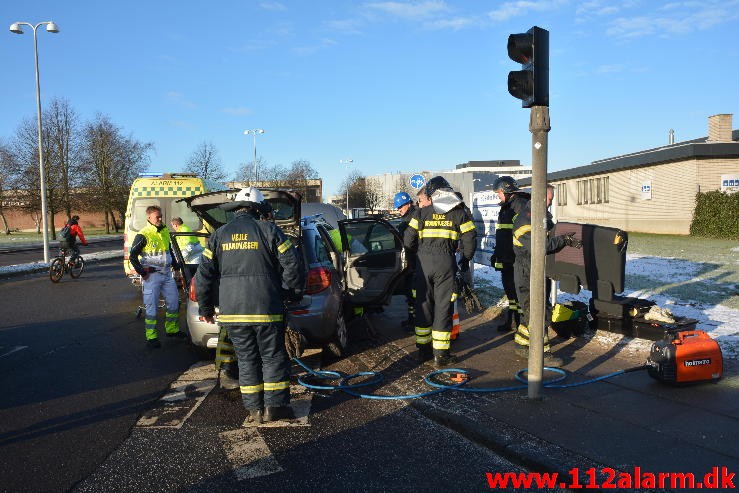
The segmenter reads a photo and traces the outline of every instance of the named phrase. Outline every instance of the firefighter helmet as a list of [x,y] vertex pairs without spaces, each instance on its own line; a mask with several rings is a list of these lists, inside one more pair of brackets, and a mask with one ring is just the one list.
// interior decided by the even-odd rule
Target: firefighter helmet
[[506,194],[514,192],[520,190],[515,179],[509,176],[499,176],[495,181],[493,185],[493,191],[497,191],[501,190]]
[[255,187],[244,187],[235,196],[233,201],[222,205],[221,208],[227,211],[232,211],[241,208],[251,207],[257,209],[261,209],[261,203],[264,202],[264,195]]
[[440,189],[445,188],[451,189],[452,188],[448,181],[444,177],[440,176],[435,176],[426,183],[425,192],[428,197],[432,197],[433,193]]

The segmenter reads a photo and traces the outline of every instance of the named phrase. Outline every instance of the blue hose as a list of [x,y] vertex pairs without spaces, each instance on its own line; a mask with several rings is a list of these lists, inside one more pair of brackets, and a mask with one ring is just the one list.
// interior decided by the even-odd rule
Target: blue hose
[[[529,370],[525,368],[520,370],[515,374],[515,379],[523,384],[513,386],[486,388],[469,388],[465,386],[469,379],[469,371],[459,368],[450,368],[434,370],[424,377],[424,381],[436,389],[429,391],[415,394],[397,395],[380,395],[361,393],[356,389],[378,384],[384,381],[384,376],[380,373],[371,371],[365,372],[359,372],[349,375],[337,371],[319,370],[314,370],[306,365],[298,357],[293,360],[306,371],[308,375],[298,377],[298,383],[311,390],[340,390],[349,395],[362,398],[381,400],[404,400],[425,397],[451,390],[463,392],[482,393],[500,392],[527,389],[527,381],[523,375]],[[542,386],[546,388],[558,389],[571,388],[588,384],[603,380],[632,371],[641,370],[647,368],[642,366],[621,370],[598,377],[583,381],[569,384],[558,384],[568,376],[562,368],[544,367],[544,371],[559,374],[559,376],[544,382]],[[460,382],[450,385],[434,381],[433,377],[443,373],[454,373],[465,376]],[[310,376],[326,380],[340,380],[337,385],[319,385],[307,382],[305,378]],[[350,383],[350,381],[364,377],[370,377],[356,383]]]

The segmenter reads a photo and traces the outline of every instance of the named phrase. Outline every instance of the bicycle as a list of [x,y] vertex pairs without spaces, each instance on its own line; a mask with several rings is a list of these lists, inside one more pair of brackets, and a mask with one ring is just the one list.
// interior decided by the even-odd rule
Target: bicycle
[[49,269],[49,277],[52,282],[57,283],[61,280],[64,274],[68,271],[72,278],[76,279],[80,277],[84,269],[85,263],[83,258],[79,255],[72,257],[67,261],[66,257],[67,251],[60,248],[59,255],[52,260]]

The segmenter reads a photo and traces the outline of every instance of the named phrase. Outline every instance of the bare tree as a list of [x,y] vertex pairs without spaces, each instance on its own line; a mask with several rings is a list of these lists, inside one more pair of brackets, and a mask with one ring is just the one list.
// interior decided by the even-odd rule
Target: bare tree
[[110,121],[109,117],[98,114],[94,120],[85,126],[82,136],[82,160],[85,166],[85,179],[88,203],[96,204],[96,209],[105,213],[106,232],[110,232],[112,226],[117,232],[121,225],[116,219],[116,213],[121,219],[125,212],[129,189],[136,176],[145,169],[149,161],[149,153],[154,146],[150,143],[144,143],[123,135],[121,129]]
[[366,179],[360,170],[353,170],[342,183],[340,192],[346,197],[348,197],[348,208],[362,208],[366,207]]
[[[37,233],[41,234],[41,211],[42,207],[41,196],[37,124],[35,118],[26,118],[18,126],[10,144],[10,148],[17,178],[15,185],[17,192],[18,203],[19,209],[30,215],[36,226]],[[49,177],[48,153],[45,153],[44,165],[45,176]],[[47,178],[47,199],[49,195],[48,190],[49,182]],[[43,142],[48,143],[49,139],[44,137]]]
[[186,164],[185,170],[196,174],[203,179],[208,179],[222,182],[226,180],[227,176],[223,168],[221,160],[215,145],[211,142],[207,141],[203,141],[197,147],[188,160]]
[[[73,209],[85,209],[85,205],[74,200],[73,187],[81,185],[79,153],[79,137],[78,119],[76,113],[66,99],[52,99],[44,113],[44,124],[49,141],[48,150],[49,173],[47,179],[50,185],[49,204],[53,212],[66,211],[67,218],[71,217]],[[55,237],[54,219],[52,214],[51,223],[52,233]]]
[[[285,168],[279,165],[270,165],[260,156],[257,160],[257,164],[260,176],[260,181],[269,181],[282,179],[286,172]],[[248,161],[250,162],[240,164],[235,176],[235,180],[247,183],[248,184],[252,184],[255,176],[254,169],[254,161]]]
[[308,180],[316,179],[318,176],[317,170],[313,169],[309,161],[305,160],[297,160],[292,163],[284,178],[287,186],[301,193],[303,202],[306,202],[308,198]]
[[10,228],[5,215],[5,208],[10,205],[12,199],[8,191],[15,189],[16,167],[13,156],[6,144],[0,142],[0,218],[2,222],[4,232],[7,236],[11,233]]
[[365,201],[366,207],[372,211],[374,211],[378,209],[380,205],[386,205],[387,199],[382,189],[382,183],[377,179],[371,178],[366,180],[365,193]]

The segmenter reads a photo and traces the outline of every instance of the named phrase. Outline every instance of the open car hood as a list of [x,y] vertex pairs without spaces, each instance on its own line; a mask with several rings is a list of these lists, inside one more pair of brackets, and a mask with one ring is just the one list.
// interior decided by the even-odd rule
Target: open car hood
[[[202,194],[180,199],[204,221],[215,229],[227,223],[233,216],[233,211],[226,211],[220,208],[221,205],[232,201],[240,189],[227,189],[229,190],[218,191]],[[301,215],[301,196],[297,192],[275,189],[259,188],[263,195],[272,207],[275,224],[284,229],[298,228]]]

